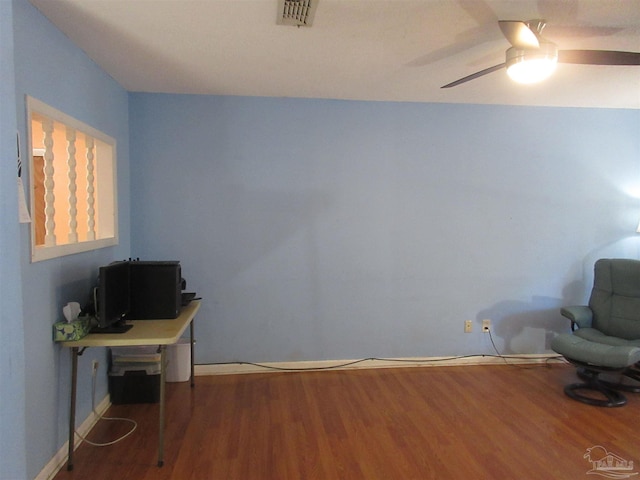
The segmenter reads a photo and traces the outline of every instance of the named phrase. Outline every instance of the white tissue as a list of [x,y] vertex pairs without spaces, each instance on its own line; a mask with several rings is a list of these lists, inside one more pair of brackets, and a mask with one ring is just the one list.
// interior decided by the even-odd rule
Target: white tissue
[[81,309],[80,304],[76,302],[70,302],[65,306],[63,308],[63,314],[67,322],[70,323],[78,319]]

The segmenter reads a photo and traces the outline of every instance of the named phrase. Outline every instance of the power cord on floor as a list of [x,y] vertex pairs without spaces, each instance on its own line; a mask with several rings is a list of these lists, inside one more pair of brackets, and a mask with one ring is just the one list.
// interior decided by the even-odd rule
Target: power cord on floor
[[[507,357],[502,354],[497,348],[493,338],[492,333],[490,329],[487,330],[491,343],[496,353],[496,357],[502,358],[506,365],[517,368],[522,369],[530,369],[536,367],[540,365],[528,365],[526,366],[521,364],[511,363],[507,359],[515,359],[523,357],[511,356]],[[569,363],[560,355],[550,357],[544,357],[545,361],[544,365],[548,366],[549,362],[555,360],[559,361],[561,363]],[[534,357],[527,357],[530,358],[536,358]]]
[[431,359],[403,359],[393,358],[371,357],[361,359],[338,364],[321,367],[310,367],[306,368],[296,367],[280,367],[253,362],[246,361],[226,362],[214,362],[201,365],[249,365],[270,370],[293,372],[316,371],[340,369],[346,367],[369,361],[380,361],[406,363],[421,364],[438,364],[436,363],[475,358],[502,358],[506,364],[514,367],[527,368],[533,368],[541,366],[536,364],[529,367],[525,367],[521,365],[507,362],[507,359],[524,360],[529,360],[544,359],[547,366],[550,361],[557,360],[564,361],[561,355],[550,357],[545,355],[540,357],[530,356],[519,356],[515,355],[506,357],[500,353],[496,347],[492,337],[489,336],[497,355],[489,354],[477,354],[454,356]]
[[137,422],[131,419],[115,417],[107,417],[103,416],[96,411],[95,404],[96,382],[96,378],[97,368],[94,368],[92,375],[92,411],[98,418],[98,420],[115,421],[124,421],[132,424],[133,426],[129,432],[118,438],[112,441],[103,443],[92,442],[83,436],[76,430],[75,433],[83,441],[93,446],[102,447],[113,445],[123,440],[132,434],[137,429]]

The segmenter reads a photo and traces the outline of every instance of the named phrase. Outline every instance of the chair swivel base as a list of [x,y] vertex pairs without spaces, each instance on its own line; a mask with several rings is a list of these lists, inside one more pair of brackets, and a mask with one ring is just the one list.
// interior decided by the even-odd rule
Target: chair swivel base
[[635,365],[626,369],[623,374],[626,378],[631,380],[635,384],[631,385],[627,384],[623,384],[624,390],[636,393],[640,393],[640,368],[638,364]]
[[625,369],[621,369],[604,367],[597,367],[578,361],[571,359],[566,359],[577,367],[577,374],[584,382],[567,385],[564,389],[566,395],[575,400],[589,405],[603,407],[619,407],[625,405],[627,401],[626,397],[616,389],[618,384],[604,381],[599,378],[599,374],[620,372]]
[[[635,367],[630,367],[618,373],[619,375],[619,380],[615,381],[602,378],[598,378],[598,382],[606,388],[614,390],[619,390],[632,393],[640,393],[640,371]],[[577,374],[579,378],[587,382],[590,380],[590,376],[582,366],[577,369]]]
[[[564,391],[566,395],[573,399],[586,404],[602,407],[619,407],[625,405],[627,401],[626,397],[621,393],[615,390],[608,388],[596,381],[597,382],[580,383],[576,383],[565,386]],[[593,396],[581,393],[581,391],[598,392],[603,398],[597,398]]]

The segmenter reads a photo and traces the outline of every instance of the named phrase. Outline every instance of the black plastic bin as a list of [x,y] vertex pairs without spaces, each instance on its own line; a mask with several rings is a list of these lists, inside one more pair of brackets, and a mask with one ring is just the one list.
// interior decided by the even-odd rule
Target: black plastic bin
[[160,396],[160,363],[152,363],[150,364],[118,365],[113,365],[109,375],[109,391],[112,404],[158,403]]

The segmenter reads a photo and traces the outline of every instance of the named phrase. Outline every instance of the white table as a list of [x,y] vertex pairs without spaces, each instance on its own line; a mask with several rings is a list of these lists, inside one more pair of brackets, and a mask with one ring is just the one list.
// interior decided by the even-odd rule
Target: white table
[[165,387],[166,365],[166,346],[177,343],[187,327],[190,326],[190,340],[191,386],[195,386],[194,379],[194,333],[193,320],[200,307],[200,300],[192,300],[190,304],[182,308],[180,315],[175,319],[145,320],[133,320],[129,322],[134,326],[125,333],[113,334],[89,334],[79,340],[62,342],[62,346],[72,348],[71,391],[69,429],[68,461],[67,470],[73,470],[73,456],[75,436],[75,418],[76,402],[77,368],[78,356],[82,355],[86,348],[93,347],[141,346],[158,345],[161,356],[160,391],[159,437],[158,452],[158,467],[164,466],[163,456],[165,417]]

